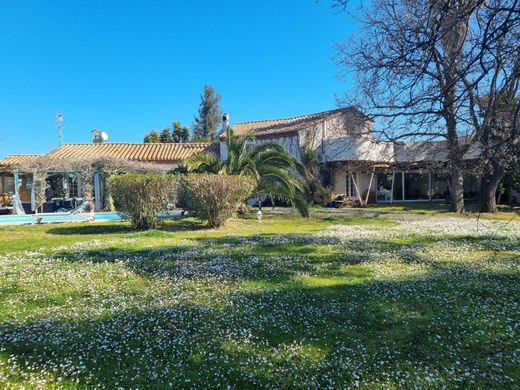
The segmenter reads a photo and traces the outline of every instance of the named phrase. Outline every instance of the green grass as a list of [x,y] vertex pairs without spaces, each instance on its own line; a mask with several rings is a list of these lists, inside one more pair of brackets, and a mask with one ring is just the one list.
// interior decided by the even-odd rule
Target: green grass
[[396,205],[362,210],[314,210],[309,220],[281,210],[265,210],[263,223],[258,225],[254,214],[230,222],[225,228],[209,230],[191,218],[168,222],[156,231],[133,232],[127,224],[75,224],[2,227],[0,236],[0,388],[266,388],[519,388],[520,376],[520,225],[510,213],[477,221],[476,215],[454,216],[441,209],[423,209]]

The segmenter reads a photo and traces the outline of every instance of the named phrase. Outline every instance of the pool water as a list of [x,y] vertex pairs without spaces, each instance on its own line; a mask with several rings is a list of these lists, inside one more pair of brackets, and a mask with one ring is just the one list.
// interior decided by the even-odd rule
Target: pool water
[[[37,215],[32,214],[28,215],[14,215],[0,216],[0,225],[7,224],[30,224],[36,222],[36,218],[41,219],[40,223],[72,222],[83,222],[88,221],[91,216],[91,213],[70,215],[57,213],[56,215],[48,214]],[[118,212],[97,212],[93,214],[95,221],[121,221],[126,219],[126,215]]]
[[[48,213],[36,215],[32,214],[26,215],[14,215],[0,216],[0,225],[15,224],[32,224],[37,222],[36,218],[41,219],[39,223],[49,223],[72,222],[86,222],[91,218],[92,214],[88,213],[83,214],[79,213],[74,215],[58,213]],[[102,222],[105,221],[122,221],[129,218],[126,214],[118,212],[93,212],[94,221]],[[169,212],[162,212],[158,214],[158,217],[162,219],[181,217],[181,211],[171,211]]]

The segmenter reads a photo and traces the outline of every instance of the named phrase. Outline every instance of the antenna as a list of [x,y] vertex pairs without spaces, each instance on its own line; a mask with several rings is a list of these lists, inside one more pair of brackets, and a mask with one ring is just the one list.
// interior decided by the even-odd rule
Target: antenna
[[56,123],[58,138],[59,142],[59,146],[62,146],[63,142],[63,135],[62,131],[63,125],[64,115],[61,113],[57,113],[55,119],[56,117]]

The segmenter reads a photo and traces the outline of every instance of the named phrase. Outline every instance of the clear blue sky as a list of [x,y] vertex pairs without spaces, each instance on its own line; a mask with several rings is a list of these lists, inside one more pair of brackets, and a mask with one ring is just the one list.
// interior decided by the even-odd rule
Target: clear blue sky
[[0,157],[13,153],[42,153],[57,145],[54,115],[61,110],[64,114],[64,142],[90,142],[90,130],[97,128],[108,132],[112,142],[141,142],[143,134],[153,128],[161,129],[170,125],[173,119],[191,125],[200,101],[200,94],[205,83],[213,85],[222,96],[222,107],[231,115],[231,122],[291,116],[335,108],[334,94],[351,87],[337,78],[339,70],[333,61],[334,43],[346,38],[352,31],[352,22],[346,15],[331,8],[328,0],[313,0],[213,1],[147,0],[140,1],[2,0],[0,4]]

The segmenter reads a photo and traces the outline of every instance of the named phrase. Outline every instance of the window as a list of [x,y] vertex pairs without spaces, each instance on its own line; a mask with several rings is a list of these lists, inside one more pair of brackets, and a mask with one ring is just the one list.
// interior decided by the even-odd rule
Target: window
[[431,182],[432,190],[431,188],[432,194],[432,199],[437,200],[446,199],[448,195],[448,174],[445,172],[433,172]]
[[405,191],[405,200],[429,200],[430,196],[430,181],[429,173],[406,172],[404,173]]
[[0,193],[13,193],[15,192],[14,185],[14,177],[12,176],[7,176],[3,175],[1,176],[0,177]]
[[391,172],[378,172],[376,181],[377,197],[377,201],[391,201],[392,178],[393,176]]
[[396,201],[402,201],[403,199],[403,173],[401,172],[395,172],[393,188],[393,200]]
[[79,192],[78,189],[78,180],[76,176],[72,177],[69,176],[68,179],[67,183],[68,187],[68,197],[70,198],[74,197],[78,197]]

